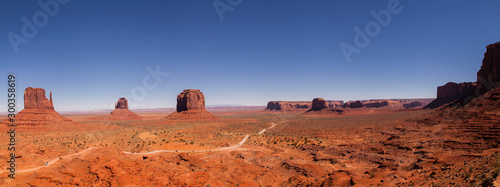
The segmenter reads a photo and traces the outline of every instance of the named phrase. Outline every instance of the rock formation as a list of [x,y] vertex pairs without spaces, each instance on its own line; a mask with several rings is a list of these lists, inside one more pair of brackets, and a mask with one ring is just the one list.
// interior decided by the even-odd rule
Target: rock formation
[[496,42],[498,43],[491,44],[486,47],[486,51],[483,58],[482,65],[480,69],[477,73],[477,82],[469,82],[459,83],[459,84],[450,82],[443,86],[438,87],[436,100],[432,102],[424,108],[435,108],[459,99],[459,103],[464,104],[468,101],[467,96],[479,97],[482,93],[483,94],[495,87],[500,86],[500,42]]
[[386,107],[395,108],[402,107],[403,105],[401,102],[392,100],[370,100],[366,102],[363,102],[364,106],[368,108],[373,108]]
[[364,107],[364,104],[360,101],[359,100],[357,101],[348,102],[344,104],[344,108],[360,108]]
[[218,119],[218,117],[205,110],[205,99],[203,94],[200,90],[194,89],[187,89],[180,93],[177,97],[177,110],[173,113],[166,117],[166,119],[173,120],[211,120]]
[[179,112],[191,110],[204,110],[205,108],[205,99],[203,94],[200,90],[194,89],[187,89],[180,93],[177,97],[177,112]]
[[312,110],[316,111],[326,108],[328,108],[328,106],[326,102],[323,98],[316,98],[312,100]]
[[47,99],[45,95],[45,90],[40,88],[33,88],[29,87],[25,89],[24,96],[24,108],[27,109],[49,109],[54,110],[52,99],[52,92],[50,92],[50,100]]
[[276,111],[285,111],[301,109],[309,109],[312,107],[312,103],[309,101],[269,101],[267,105],[267,110]]
[[479,71],[477,73],[477,81],[481,87],[488,90],[492,88],[492,84],[498,84],[499,81],[500,83],[500,42],[496,42],[498,43],[491,44],[486,47],[487,51],[485,52],[481,67]]
[[115,109],[128,109],[128,100],[125,98],[124,97],[120,98],[117,102],[116,104],[115,102]]
[[326,100],[328,107],[329,108],[342,108],[344,103],[344,101],[342,100]]
[[[24,105],[25,109],[21,110],[15,117],[15,123],[22,126],[27,125],[32,126],[49,125],[53,127],[57,127],[59,125],[76,124],[76,123],[67,118],[62,116],[54,110],[53,102],[52,97],[52,93],[50,93],[50,100],[46,98],[45,94],[45,90],[41,88],[33,88],[29,87],[25,89],[24,96]],[[6,123],[7,119],[3,122]]]
[[435,100],[425,107],[425,108],[429,108],[431,109],[436,108],[443,105],[444,104],[449,103],[458,99],[463,99],[468,96],[474,94],[475,91],[477,87],[477,84],[472,82],[456,83],[450,82],[446,84],[437,88],[437,96],[436,100]]
[[105,118],[108,120],[135,120],[142,119],[142,117],[136,114],[128,109],[128,101],[126,98],[122,97],[115,103],[115,109]]

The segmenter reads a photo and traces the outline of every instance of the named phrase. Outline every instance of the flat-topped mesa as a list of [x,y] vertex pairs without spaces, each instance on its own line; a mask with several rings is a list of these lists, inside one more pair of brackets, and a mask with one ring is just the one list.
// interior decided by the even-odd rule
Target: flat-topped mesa
[[50,92],[50,100],[46,98],[45,94],[45,90],[41,88],[36,88],[28,87],[25,89],[24,96],[24,108],[27,109],[49,109],[54,110],[54,108],[52,98],[52,92]]
[[205,99],[203,94],[200,90],[196,89],[186,89],[177,96],[177,112],[179,112],[191,110],[204,110],[205,108]]
[[358,101],[350,101],[346,103],[345,102],[343,107],[346,108],[360,108],[364,107],[364,105],[361,101],[357,100]]
[[118,103],[115,103],[115,109],[128,109],[128,102],[126,98],[123,97],[121,98],[116,102]]
[[322,98],[316,98],[312,100],[312,110],[316,111],[326,108],[328,108],[327,102]]
[[500,42],[496,42],[498,43],[491,44],[486,47],[486,51],[483,58],[482,65],[480,69],[477,73],[477,81],[479,85],[479,86],[483,87],[483,91],[490,89],[494,86],[500,86],[500,85],[497,84],[500,82]]
[[270,110],[273,111],[273,110],[277,111],[281,111],[303,109],[309,109],[312,107],[312,103],[309,101],[269,101],[267,105],[267,106],[266,110]]

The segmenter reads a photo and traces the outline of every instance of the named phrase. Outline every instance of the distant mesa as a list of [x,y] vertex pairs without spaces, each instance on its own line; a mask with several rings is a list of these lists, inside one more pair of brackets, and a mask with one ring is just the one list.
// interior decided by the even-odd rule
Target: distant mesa
[[143,118],[128,109],[128,101],[126,98],[122,97],[115,103],[115,109],[105,118],[108,120],[138,120]]
[[220,118],[205,110],[205,99],[204,95],[200,90],[196,89],[186,89],[177,96],[177,103],[176,112],[173,113],[166,117],[166,119],[171,120],[213,120]]
[[361,101],[357,100],[359,101],[354,101],[345,103],[343,107],[346,108],[360,108],[364,107],[364,105]]
[[[312,101],[312,105],[311,109],[306,112],[306,114],[332,114],[330,113],[342,114],[344,110],[340,109],[336,109],[339,103],[340,102],[327,102],[325,99],[321,98],[314,98]],[[330,108],[330,106],[333,106],[333,108]]]
[[301,109],[311,109],[312,105],[313,104],[309,101],[269,101],[267,105],[267,110],[276,111],[287,111]]
[[422,101],[414,101],[412,102],[403,104],[403,107],[406,108],[420,108],[425,106],[427,104]]
[[[15,117],[15,123],[22,126],[25,125],[34,126],[45,125],[49,125],[53,126],[71,124],[77,124],[71,120],[67,118],[62,116],[54,110],[53,102],[52,98],[52,94],[50,91],[50,100],[46,98],[45,94],[45,90],[41,88],[37,88],[27,87],[24,93],[24,109],[19,112]],[[8,119],[3,122],[8,123]]]
[[266,110],[275,111],[298,111],[306,109],[307,110],[320,110],[324,108],[334,109],[349,108],[355,109],[356,108],[379,108],[383,107],[388,108],[421,108],[428,104],[434,100],[433,98],[413,99],[385,99],[363,100],[349,101],[344,103],[344,101],[340,100],[325,100],[322,98],[315,98],[312,102],[308,101],[272,101],[268,102]]

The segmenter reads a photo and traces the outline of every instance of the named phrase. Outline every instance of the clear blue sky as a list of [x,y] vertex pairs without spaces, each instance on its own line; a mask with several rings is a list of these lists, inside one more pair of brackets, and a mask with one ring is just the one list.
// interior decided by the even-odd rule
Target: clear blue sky
[[[57,12],[53,17],[44,12],[38,1],[0,1],[0,73],[5,84],[0,84],[0,91],[6,93],[7,74],[14,71],[18,78],[19,100],[18,105],[23,106],[22,95],[26,87],[40,87],[53,92],[55,110],[64,111],[111,109],[119,97],[128,96],[132,108],[160,108],[175,107],[177,94],[188,88],[200,89],[205,95],[207,105],[266,105],[269,100],[311,100],[316,97],[345,100],[384,98],[424,98],[435,97],[436,87],[451,81],[455,82],[474,81],[481,64],[486,45],[500,41],[500,23],[497,18],[500,1],[494,0],[475,1],[457,0],[432,1],[428,0],[400,0],[400,13],[392,14],[390,23],[381,29],[361,51],[352,55],[352,61],[348,64],[338,44],[344,42],[354,45],[355,27],[363,28],[374,19],[369,11],[387,10],[388,0],[317,1],[295,0],[272,1],[266,0],[243,0],[232,5],[226,0],[216,0],[234,9],[223,13],[224,19],[220,19],[212,1],[117,1],[81,1],[73,0],[66,4],[60,4]],[[170,73],[156,87],[146,91],[148,96],[138,99],[132,98],[131,93],[138,87],[143,87],[143,78],[148,75],[147,65],[154,69],[159,65],[160,71]],[[40,27],[34,36],[26,36],[28,42],[20,44],[16,53],[8,36],[11,32],[23,38],[23,16],[32,23],[34,14]],[[5,95],[0,101],[0,110],[5,111],[7,103]],[[156,80],[152,77],[147,84],[153,84]]]

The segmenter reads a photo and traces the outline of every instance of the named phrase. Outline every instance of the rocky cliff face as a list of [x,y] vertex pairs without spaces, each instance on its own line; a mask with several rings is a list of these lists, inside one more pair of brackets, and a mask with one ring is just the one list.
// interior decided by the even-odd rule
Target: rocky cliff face
[[128,109],[128,100],[125,98],[124,97],[120,98],[117,102],[116,104],[115,102],[115,109]]
[[187,111],[190,110],[205,109],[205,99],[203,94],[200,90],[194,89],[187,89],[180,93],[177,97],[177,112]]
[[52,98],[52,94],[50,91],[50,100],[46,98],[45,94],[45,90],[41,88],[35,88],[29,87],[25,89],[24,96],[24,108],[27,109],[49,109],[54,110]]
[[312,105],[312,110],[316,111],[326,108],[328,108],[328,106],[326,102],[323,98],[315,98],[314,100],[313,98]]
[[492,84],[494,84],[500,82],[500,42],[496,42],[498,43],[488,45],[486,48],[487,50],[484,55],[481,68],[477,73],[477,81],[479,85],[488,90],[492,88]]
[[473,94],[478,84],[470,82],[458,83],[459,84],[451,82],[437,88],[437,98],[451,98],[455,100],[469,95]]
[[446,84],[437,88],[437,98],[429,104],[423,108],[428,108],[432,109],[454,101],[460,99],[466,98],[466,97],[475,93],[477,87],[477,83],[468,82],[460,83],[456,83],[450,82]]

